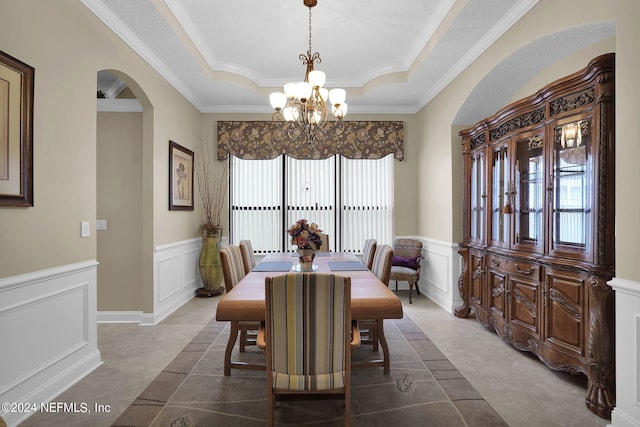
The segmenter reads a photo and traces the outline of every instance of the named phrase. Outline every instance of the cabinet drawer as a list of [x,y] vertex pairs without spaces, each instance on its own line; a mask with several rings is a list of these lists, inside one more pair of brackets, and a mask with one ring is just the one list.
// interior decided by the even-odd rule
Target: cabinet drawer
[[489,255],[487,258],[487,266],[490,268],[498,269],[505,273],[529,277],[530,279],[540,280],[540,267],[537,263],[507,258],[494,255]]

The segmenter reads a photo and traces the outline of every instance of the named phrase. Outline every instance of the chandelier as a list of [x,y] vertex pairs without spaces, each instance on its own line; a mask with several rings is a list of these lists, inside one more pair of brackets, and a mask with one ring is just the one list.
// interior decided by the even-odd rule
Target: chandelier
[[[306,69],[304,81],[284,84],[284,92],[274,92],[270,94],[270,102],[275,111],[272,116],[272,121],[276,127],[286,132],[290,140],[299,140],[302,134],[308,144],[314,144],[318,131],[327,137],[331,134],[340,135],[343,131],[343,119],[347,112],[346,91],[340,88],[328,89],[323,87],[326,77],[324,72],[314,69],[314,62],[321,63],[319,52],[312,53],[312,16],[311,11],[313,7],[317,5],[317,0],[303,0],[304,5],[309,8],[309,47],[307,53],[299,56]],[[327,99],[331,108],[331,112],[335,119],[334,121],[328,121],[328,115]]]

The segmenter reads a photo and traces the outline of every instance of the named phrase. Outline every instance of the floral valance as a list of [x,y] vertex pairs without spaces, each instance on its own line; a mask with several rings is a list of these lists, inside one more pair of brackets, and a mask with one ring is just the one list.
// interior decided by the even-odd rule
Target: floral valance
[[277,129],[271,121],[218,121],[217,151],[219,160],[225,160],[230,153],[243,159],[272,159],[283,154],[299,159],[325,159],[337,154],[353,159],[378,159],[392,153],[397,160],[404,160],[404,123],[400,121],[344,121],[344,130],[341,135],[329,137],[319,134],[314,144],[308,144],[304,140],[292,142],[284,131]]

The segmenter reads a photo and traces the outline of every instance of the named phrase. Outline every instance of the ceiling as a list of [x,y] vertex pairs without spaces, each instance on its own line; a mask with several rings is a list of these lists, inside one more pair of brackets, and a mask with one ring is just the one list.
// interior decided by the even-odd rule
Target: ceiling
[[[271,111],[268,100],[268,93],[281,89],[285,82],[303,80],[305,68],[298,57],[308,50],[309,9],[299,0],[83,0],[81,1],[197,108],[202,112],[223,113],[267,113]],[[327,87],[342,87],[346,89],[350,113],[416,113],[533,6],[537,0],[320,0],[312,10],[312,48],[321,54],[322,62],[315,67],[327,73]],[[535,51],[547,54],[550,44],[559,52],[574,50],[586,42],[565,35],[535,45]],[[530,51],[499,66],[488,83],[503,82],[525,63],[534,52]],[[589,38],[602,38],[614,31],[609,26],[594,37],[592,28],[582,33]],[[114,89],[119,83],[104,83],[104,93],[117,93]],[[525,68],[529,73],[535,71],[536,65]],[[566,49],[558,49],[559,40]]]

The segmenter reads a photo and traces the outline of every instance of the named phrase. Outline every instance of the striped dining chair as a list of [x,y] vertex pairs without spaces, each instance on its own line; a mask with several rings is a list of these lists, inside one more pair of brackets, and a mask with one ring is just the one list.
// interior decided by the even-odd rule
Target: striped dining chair
[[[226,292],[230,292],[246,275],[241,251],[239,246],[230,245],[221,248],[220,255]],[[260,323],[256,321],[239,321],[237,326],[240,334],[240,341],[239,346],[241,352],[245,352],[245,345],[256,345],[256,338]]]
[[376,248],[372,263],[371,271],[375,274],[378,279],[388,287],[390,276],[394,253],[394,249],[389,245],[378,245]]
[[328,252],[330,251],[329,244],[329,235],[321,232],[319,234],[321,238],[321,245],[318,249],[319,252]]
[[362,262],[367,268],[367,269],[371,270],[376,249],[377,245],[376,239],[367,239],[364,244],[362,256]]
[[[381,282],[388,286],[393,258],[394,251],[390,245],[378,245],[376,248],[372,264],[371,270]],[[383,319],[373,319],[369,320],[360,320],[360,326],[363,336],[368,338],[362,340],[362,344],[371,344],[373,347],[373,351],[377,352],[379,349],[378,328],[383,327]]]
[[245,274],[247,274],[256,266],[256,262],[252,245],[250,240],[242,240],[238,243],[241,250],[242,258],[244,266]]
[[351,321],[351,278],[327,273],[311,273],[299,274],[291,273],[265,279],[265,298],[266,308],[264,328],[261,328],[259,342],[264,342],[266,350],[267,398],[267,425],[273,426],[276,418],[275,409],[276,398],[284,396],[290,398],[296,395],[337,395],[344,398],[344,414],[346,427],[350,422],[351,384],[351,350],[359,345],[359,335],[357,323]]
[[220,253],[221,260],[226,291],[228,293],[243,279],[246,274],[241,251],[239,246],[230,245],[221,248]]

